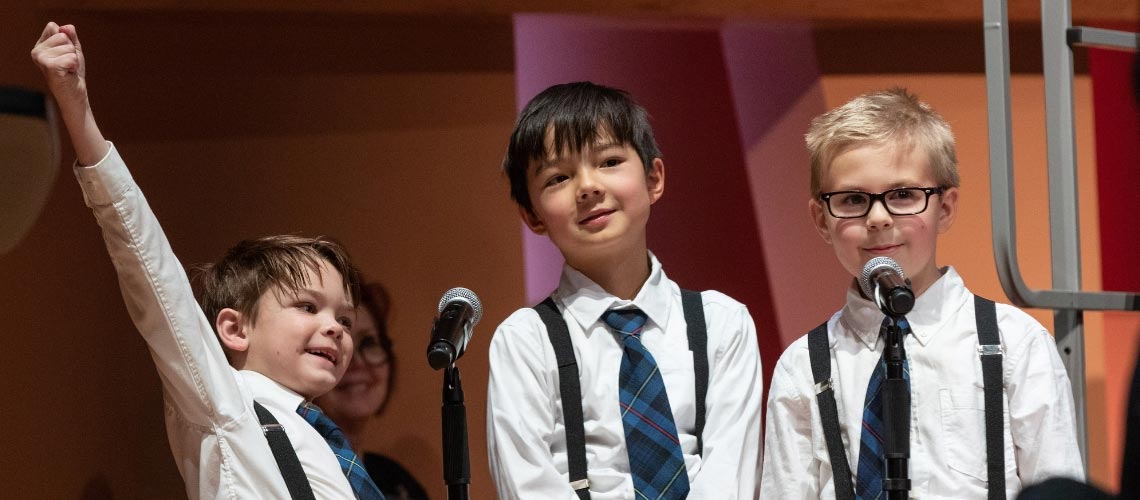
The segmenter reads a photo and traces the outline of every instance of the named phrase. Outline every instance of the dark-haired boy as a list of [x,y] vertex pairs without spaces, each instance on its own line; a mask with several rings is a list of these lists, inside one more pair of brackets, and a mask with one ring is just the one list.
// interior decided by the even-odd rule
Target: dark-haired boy
[[665,276],[659,261],[647,250],[646,227],[651,205],[663,195],[665,172],[645,111],[623,91],[584,82],[552,86],[534,98],[520,114],[503,164],[523,221],[534,233],[547,235],[567,261],[558,287],[542,305],[517,311],[500,325],[491,341],[488,401],[488,445],[492,475],[501,498],[695,498],[740,499],[756,497],[760,462],[761,371],[754,324],[745,306],[718,292],[689,293]]
[[336,499],[383,499],[334,425],[308,402],[331,389],[344,374],[354,351],[350,329],[356,316],[358,276],[341,246],[327,239],[280,236],[244,241],[229,250],[223,260],[204,271],[203,309],[196,302],[188,280],[150,208],[119,155],[99,131],[88,103],[84,58],[74,26],[48,23],[31,53],[58,104],[77,155],[76,174],[103,233],[131,317],[147,343],[163,384],[166,422],[170,445],[190,498],[260,499],[309,498]]

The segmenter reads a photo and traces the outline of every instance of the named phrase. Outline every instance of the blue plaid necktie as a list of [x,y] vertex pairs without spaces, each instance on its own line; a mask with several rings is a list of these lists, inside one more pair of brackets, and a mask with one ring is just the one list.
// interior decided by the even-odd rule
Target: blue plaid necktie
[[647,320],[645,313],[638,309],[608,310],[602,317],[608,326],[621,334],[624,349],[619,378],[619,398],[630,468],[637,499],[684,499],[689,491],[689,482],[666,390],[655,360],[642,344],[638,336]]
[[297,409],[297,413],[316,429],[320,435],[324,438],[336,456],[345,475],[358,500],[384,500],[384,496],[372,480],[359,459],[353,451],[346,437],[336,424],[330,419],[315,405],[306,402],[301,404]]
[[[884,438],[885,426],[883,411],[882,385],[886,378],[886,347],[870,379],[865,398],[856,483],[856,496],[858,500],[871,500],[883,497],[883,483],[886,467],[885,461]],[[908,361],[904,359],[903,376],[909,390],[910,382]],[[879,335],[884,337],[886,324],[890,319],[884,319],[883,333]]]

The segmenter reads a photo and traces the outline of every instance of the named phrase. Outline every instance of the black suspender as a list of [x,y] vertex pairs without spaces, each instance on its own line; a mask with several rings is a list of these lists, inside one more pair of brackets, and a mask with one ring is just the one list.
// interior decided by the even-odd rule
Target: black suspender
[[559,369],[560,391],[564,418],[569,475],[570,484],[581,500],[589,500],[590,496],[585,452],[584,428],[580,393],[579,374],[568,329],[552,298],[548,297],[540,304],[534,307],[545,324],[550,341],[554,349]]
[[[999,336],[994,302],[976,295],[974,303],[984,388],[988,491],[988,500],[1005,499],[1003,412],[1002,349]],[[808,333],[809,355],[825,439],[832,468],[837,499],[846,500],[855,498],[850,469],[840,432],[835,400],[831,380],[831,368],[830,349],[825,322]]]
[[[568,329],[564,320],[552,298],[548,297],[540,304],[534,307],[545,325],[549,339],[554,350],[559,369],[560,388],[568,459],[569,479],[580,500],[586,500],[590,498],[585,451],[585,434],[581,403],[580,378]],[[705,400],[708,384],[707,329],[700,292],[681,289],[682,302],[687,328],[689,348],[693,355],[696,403],[695,433],[698,440],[697,454],[703,454],[702,436],[705,420]]]
[[808,333],[809,354],[810,362],[815,383],[816,398],[819,409],[833,474],[834,488],[838,500],[851,500],[855,498],[852,477],[839,429],[837,411],[831,376],[830,350],[827,332],[827,321]]
[[975,311],[979,342],[978,349],[982,366],[984,394],[987,463],[988,500],[1001,500],[1005,498],[1004,444],[1003,431],[1003,391],[1002,368],[1003,352],[998,332],[995,303],[982,297],[975,295]]
[[697,454],[703,456],[703,431],[705,424],[706,400],[709,371],[707,352],[707,323],[704,315],[702,298],[699,292],[681,289],[683,310],[687,326],[688,345],[693,357],[695,388],[695,406],[696,412],[694,432],[697,438]]
[[287,487],[293,500],[316,500],[307,477],[300,463],[285,431],[272,414],[258,402],[254,401],[254,408],[262,428]]

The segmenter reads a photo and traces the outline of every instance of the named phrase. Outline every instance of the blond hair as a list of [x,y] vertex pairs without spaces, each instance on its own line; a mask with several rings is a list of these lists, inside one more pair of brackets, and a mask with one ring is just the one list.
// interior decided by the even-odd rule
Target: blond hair
[[813,119],[804,140],[811,156],[811,196],[818,196],[824,168],[838,155],[853,146],[884,144],[888,143],[908,147],[922,147],[928,154],[932,173],[939,187],[957,187],[960,183],[953,135],[947,122],[928,105],[901,87],[861,95],[834,109]]

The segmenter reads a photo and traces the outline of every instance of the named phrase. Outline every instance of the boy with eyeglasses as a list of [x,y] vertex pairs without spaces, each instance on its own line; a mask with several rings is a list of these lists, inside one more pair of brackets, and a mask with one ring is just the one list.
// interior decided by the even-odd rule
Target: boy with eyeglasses
[[[911,401],[909,464],[910,493],[913,498],[986,498],[990,487],[995,489],[993,498],[1012,497],[1024,486],[1052,476],[1084,477],[1084,471],[1077,445],[1073,401],[1069,380],[1049,332],[1030,316],[1012,306],[975,299],[953,267],[938,267],[935,256],[938,236],[949,229],[957,213],[959,183],[953,138],[948,123],[914,95],[898,88],[863,95],[814,119],[806,136],[812,168],[809,210],[819,235],[832,246],[845,271],[858,278],[867,260],[885,255],[898,263],[910,281],[917,300],[907,316],[912,332],[904,337]],[[881,398],[876,394],[883,376],[885,340],[880,333],[885,316],[853,280],[846,293],[846,304],[823,325],[786,348],[775,368],[768,399],[765,452],[761,491],[762,498],[879,498],[883,495],[884,466]],[[1003,402],[987,434],[983,369],[979,359],[980,331],[995,331],[1000,347],[984,353],[1000,353],[1000,388],[995,375],[991,388]],[[1004,471],[1003,477],[990,480],[989,470]],[[829,377],[818,377],[821,366],[830,370]]]

